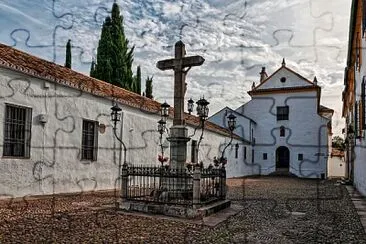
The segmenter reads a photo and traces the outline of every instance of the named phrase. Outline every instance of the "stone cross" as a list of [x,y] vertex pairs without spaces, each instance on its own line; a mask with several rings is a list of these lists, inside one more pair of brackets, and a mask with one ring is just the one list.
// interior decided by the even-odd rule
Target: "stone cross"
[[[202,56],[193,56],[185,57],[186,52],[184,43],[182,41],[178,41],[175,45],[175,58],[158,61],[156,66],[161,70],[165,70],[172,69],[174,70],[174,116],[173,125],[184,125],[184,98],[186,89],[185,76],[189,69],[193,66],[198,66],[202,65],[205,60]],[[184,68],[189,68],[185,70]]]

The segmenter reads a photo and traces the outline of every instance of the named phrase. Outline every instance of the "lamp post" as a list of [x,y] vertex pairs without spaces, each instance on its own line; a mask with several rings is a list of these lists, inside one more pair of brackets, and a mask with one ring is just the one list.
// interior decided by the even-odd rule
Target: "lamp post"
[[[209,111],[208,104],[209,106],[209,102],[203,97],[196,102],[197,106],[197,115],[198,115],[200,119],[201,131],[201,135],[198,142],[197,147],[199,149],[200,144],[203,138],[204,129],[205,121],[207,120]],[[192,101],[192,107],[191,107],[193,111],[193,99]],[[188,105],[190,102],[191,101],[188,101]]]
[[226,146],[223,151],[219,162],[221,163],[224,168],[224,155],[227,148],[231,145],[233,138],[233,132],[236,127],[236,116],[231,113],[227,118],[228,118],[228,128],[230,132],[230,141]]
[[111,120],[113,123],[113,129],[114,135],[121,144],[122,144],[124,152],[124,157],[123,166],[127,166],[126,156],[127,150],[127,149],[123,141],[118,136],[116,131],[117,129],[117,122],[121,121],[121,113],[122,109],[119,107],[117,103],[112,107],[111,108],[112,112],[111,113]]
[[189,114],[191,115],[192,111],[193,113],[194,100],[193,102],[192,98],[190,98],[187,103],[187,106]]
[[162,136],[166,129],[166,121],[165,121],[162,119],[161,118],[158,122],[158,131],[160,135],[160,140],[159,138],[161,150],[161,160],[159,156],[159,161],[160,161],[163,167],[164,157],[164,150],[163,145]]
[[168,103],[164,102],[165,103],[161,104],[161,119],[166,122],[169,115],[169,111],[170,105]]
[[161,154],[161,158],[159,155],[158,159],[161,163],[163,167],[163,163],[167,160],[164,157],[164,151],[162,137],[164,133],[167,129],[166,127],[167,119],[169,116],[169,110],[170,106],[168,103],[164,102],[165,103],[161,104],[160,112],[161,114],[161,118],[158,122],[158,131],[160,135],[160,140]]

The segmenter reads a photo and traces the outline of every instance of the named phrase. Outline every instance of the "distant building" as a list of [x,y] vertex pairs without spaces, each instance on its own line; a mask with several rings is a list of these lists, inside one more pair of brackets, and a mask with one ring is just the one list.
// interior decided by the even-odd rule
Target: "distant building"
[[346,177],[346,172],[347,168],[346,167],[345,156],[344,152],[333,148],[329,159],[328,162],[328,177],[331,178],[342,178]]
[[365,1],[359,0],[353,0],[351,8],[349,36],[347,63],[345,70],[344,85],[345,85],[342,98],[343,102],[343,108],[342,115],[346,120],[345,133],[347,145],[346,155],[345,155],[348,167],[347,172],[347,176],[361,193],[366,196],[366,141],[365,137],[366,123],[365,116],[366,112],[365,108],[366,78],[366,64],[364,59],[366,56],[366,38],[365,34],[366,24],[366,10]]
[[264,67],[260,74],[260,83],[252,86],[252,90],[247,93],[252,97],[250,101],[234,110],[226,107],[211,117],[210,121],[222,126],[225,122],[226,115],[232,113],[238,117],[238,135],[252,143],[247,150],[247,156],[244,162],[247,168],[252,169],[243,173],[266,175],[279,172],[288,173],[307,178],[319,178],[327,176],[327,164],[332,132],[331,123],[334,110],[320,105],[321,87],[317,85],[317,80],[311,81],[303,77],[286,66],[285,60],[283,60],[282,66],[268,77]]

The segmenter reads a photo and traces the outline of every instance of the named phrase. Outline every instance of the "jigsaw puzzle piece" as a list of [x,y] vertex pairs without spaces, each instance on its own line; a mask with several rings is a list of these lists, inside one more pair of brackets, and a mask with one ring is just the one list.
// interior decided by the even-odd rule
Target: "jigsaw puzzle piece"
[[[9,45],[41,57],[54,62],[56,59],[55,46],[56,48],[55,35],[57,29],[66,29],[72,27],[72,15],[68,14],[58,15],[55,9],[55,0],[49,1],[44,0],[32,3],[23,0],[15,2],[10,1],[6,1],[0,5],[0,10],[6,21],[2,21],[0,24],[0,34],[5,37],[9,37],[3,41]],[[38,15],[42,12],[43,21],[39,20]],[[13,30],[9,33],[6,33],[9,29]],[[29,4],[33,5],[30,8]]]
[[[276,40],[273,35],[278,29],[282,29],[291,30],[294,35],[291,41],[292,44],[297,47],[304,46],[316,46],[316,34],[317,30],[325,30],[329,31],[332,30],[333,24],[333,15],[330,13],[318,16],[312,17],[311,0],[308,1],[290,1],[286,2],[282,1],[281,2],[277,1],[267,2],[268,6],[266,8],[271,10],[265,15],[267,20],[270,20],[268,25],[266,27],[266,32],[263,32],[262,40],[266,40],[269,45],[274,46],[276,45]],[[251,8],[260,7],[260,3],[256,6],[251,6]],[[251,11],[251,14],[255,14],[255,11]],[[285,23],[282,19],[286,18]]]

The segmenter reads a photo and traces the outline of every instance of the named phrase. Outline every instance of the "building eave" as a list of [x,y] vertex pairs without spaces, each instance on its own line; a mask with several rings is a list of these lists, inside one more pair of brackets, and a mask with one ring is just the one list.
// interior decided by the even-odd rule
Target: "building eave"
[[[160,112],[160,103],[156,101],[119,87],[113,85],[104,81],[93,78],[60,65],[48,61],[0,43],[0,68],[11,70],[32,77],[48,81],[82,91],[83,92],[107,99],[118,102],[127,106],[152,114],[158,115]],[[205,124],[205,128],[209,131],[230,137],[230,133],[228,130],[210,122],[206,121]],[[196,126],[200,125],[200,119],[196,116],[185,113],[184,117],[187,125]],[[168,117],[173,118],[174,108],[170,108]],[[234,134],[234,139],[243,140],[240,136]]]

